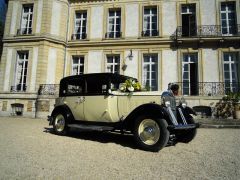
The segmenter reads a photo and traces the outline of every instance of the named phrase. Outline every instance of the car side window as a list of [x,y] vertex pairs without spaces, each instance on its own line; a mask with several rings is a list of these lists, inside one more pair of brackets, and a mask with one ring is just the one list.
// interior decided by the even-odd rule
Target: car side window
[[104,94],[104,91],[109,88],[109,81],[106,79],[99,78],[93,77],[88,77],[86,83],[87,81],[86,85],[87,83],[86,87],[87,85],[86,89],[86,93],[89,95],[100,95]]
[[69,80],[66,85],[66,89],[62,92],[66,95],[64,96],[80,96],[84,94],[85,85],[84,80],[74,79],[73,80]]

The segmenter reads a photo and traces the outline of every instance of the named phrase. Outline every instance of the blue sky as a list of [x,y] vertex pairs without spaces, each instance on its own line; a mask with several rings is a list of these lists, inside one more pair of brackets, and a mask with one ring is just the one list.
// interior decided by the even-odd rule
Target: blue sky
[[4,17],[6,5],[5,7],[5,0],[0,0],[0,19],[2,20]]

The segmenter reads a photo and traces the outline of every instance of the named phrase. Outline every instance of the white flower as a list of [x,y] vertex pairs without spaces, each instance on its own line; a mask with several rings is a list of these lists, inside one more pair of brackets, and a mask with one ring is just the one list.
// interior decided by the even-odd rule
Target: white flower
[[134,91],[134,87],[132,86],[131,86],[127,88],[130,92],[133,92]]

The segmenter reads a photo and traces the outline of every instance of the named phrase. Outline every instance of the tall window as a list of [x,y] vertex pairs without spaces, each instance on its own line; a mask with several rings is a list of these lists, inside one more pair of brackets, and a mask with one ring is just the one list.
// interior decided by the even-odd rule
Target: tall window
[[143,30],[142,35],[145,36],[158,36],[158,31],[157,14],[157,7],[146,7],[144,8],[143,23]]
[[84,72],[84,57],[82,56],[73,56],[72,67],[72,75],[76,75],[83,74]]
[[27,5],[23,5],[22,14],[21,24],[21,28],[19,32],[17,33],[24,34],[32,34],[32,28],[33,12],[33,4],[29,4]]
[[106,68],[106,72],[116,73],[120,74],[120,56],[118,55],[108,55],[107,58]]
[[86,39],[87,34],[86,33],[87,17],[87,12],[85,11],[81,11],[83,12],[76,12],[75,17],[75,23],[74,34],[72,35],[72,39]]
[[121,37],[121,9],[111,9],[109,10],[108,19],[108,32],[106,34],[106,38],[117,38]]
[[221,20],[222,30],[222,34],[236,34],[237,30],[236,23],[236,17],[235,6],[235,2],[222,2],[221,5]]
[[224,77],[225,87],[227,92],[236,92],[240,89],[238,89],[239,75],[240,70],[239,63],[240,62],[238,53],[233,53],[234,52],[230,53],[224,53],[223,56],[223,63]]
[[196,35],[197,30],[196,27],[197,26],[196,21],[196,9],[195,4],[184,4],[184,6],[183,4],[181,8],[182,24],[182,36],[192,36]]
[[198,62],[197,53],[189,53],[191,54],[185,53],[187,54],[183,54],[182,67],[182,75],[183,85],[182,90],[183,95],[198,95]]
[[15,84],[12,90],[17,91],[26,91],[26,85],[27,75],[28,65],[28,61],[29,53],[27,51],[23,52],[21,51],[17,53],[17,62],[16,67],[15,80]]
[[149,88],[150,88],[151,91],[157,91],[158,89],[158,56],[156,55],[144,55],[143,60],[143,66],[142,83],[144,87]]

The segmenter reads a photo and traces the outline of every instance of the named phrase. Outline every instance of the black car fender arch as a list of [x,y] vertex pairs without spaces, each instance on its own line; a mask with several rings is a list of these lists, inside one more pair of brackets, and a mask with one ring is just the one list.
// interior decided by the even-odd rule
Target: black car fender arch
[[69,122],[71,122],[75,120],[73,115],[70,109],[67,105],[64,104],[64,105],[59,106],[55,107],[51,114],[51,116],[52,118],[55,113],[59,113],[60,112],[65,114],[68,121]]
[[155,118],[164,119],[166,120],[168,124],[172,124],[169,118],[165,109],[161,105],[153,103],[149,103],[141,105],[136,108],[124,119],[123,124],[124,122],[124,127],[131,127],[132,129],[134,122],[134,120],[138,117],[143,115],[147,115],[151,116]]

